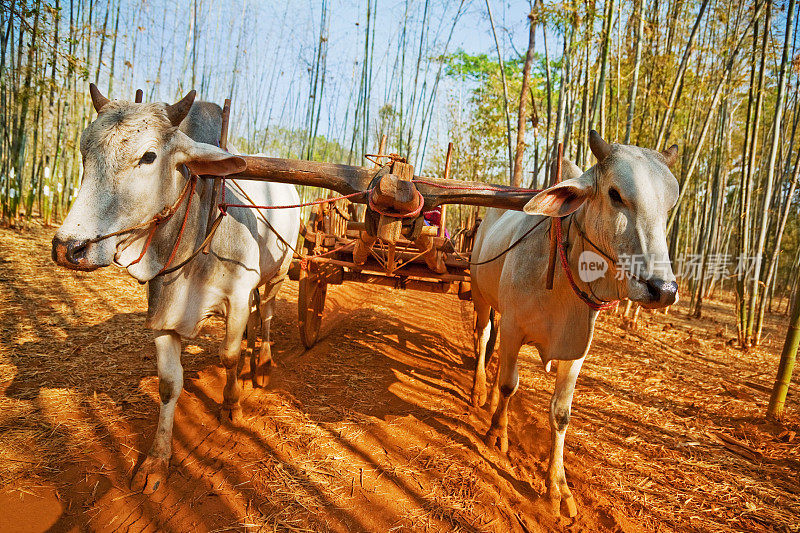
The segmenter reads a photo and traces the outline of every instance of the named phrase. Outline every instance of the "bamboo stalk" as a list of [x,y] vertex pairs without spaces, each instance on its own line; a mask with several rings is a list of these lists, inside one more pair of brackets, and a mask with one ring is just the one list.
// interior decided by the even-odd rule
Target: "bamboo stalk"
[[800,290],[794,296],[793,310],[780,360],[776,379],[774,384],[767,411],[767,415],[778,418],[782,416],[791,379],[796,360],[797,349],[800,344]]

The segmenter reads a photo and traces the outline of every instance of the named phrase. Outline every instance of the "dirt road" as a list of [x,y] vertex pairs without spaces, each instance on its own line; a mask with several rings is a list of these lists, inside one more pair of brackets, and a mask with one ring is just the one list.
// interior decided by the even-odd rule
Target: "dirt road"
[[222,323],[214,320],[197,339],[184,342],[185,390],[178,404],[172,472],[166,487],[151,496],[131,493],[127,485],[154,432],[158,402],[153,343],[144,325],[145,291],[130,277],[114,268],[87,274],[58,269],[49,259],[50,230],[38,228],[23,233],[0,229],[0,486],[0,530],[207,531],[552,531],[797,531],[800,523],[800,429],[797,397],[791,398],[783,424],[762,421],[785,327],[783,316],[770,316],[766,346],[745,354],[728,345],[734,335],[730,301],[711,301],[704,320],[690,320],[680,305],[670,316],[644,314],[639,330],[622,330],[619,317],[609,314],[600,319],[594,347],[578,383],[567,442],[566,469],[581,512],[576,520],[552,517],[543,498],[549,436],[546,408],[553,383],[532,348],[523,349],[520,391],[512,401],[509,455],[501,456],[481,442],[490,416],[468,405],[472,359],[471,306],[452,297],[355,285],[330,288],[320,344],[304,351],[296,329],[296,284],[289,283],[280,295],[273,335],[277,365],[269,388],[254,390],[245,380],[243,427],[220,426],[216,418],[224,377],[216,356]]

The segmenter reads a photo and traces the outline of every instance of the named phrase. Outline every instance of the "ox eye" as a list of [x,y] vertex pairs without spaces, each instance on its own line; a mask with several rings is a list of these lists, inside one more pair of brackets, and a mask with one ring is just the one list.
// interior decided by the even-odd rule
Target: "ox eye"
[[156,158],[156,153],[154,152],[149,151],[144,153],[144,154],[140,160],[139,164],[150,164],[154,162]]
[[612,203],[620,205],[624,203],[623,202],[620,194],[617,189],[613,188],[610,188],[608,192],[610,198],[612,202]]

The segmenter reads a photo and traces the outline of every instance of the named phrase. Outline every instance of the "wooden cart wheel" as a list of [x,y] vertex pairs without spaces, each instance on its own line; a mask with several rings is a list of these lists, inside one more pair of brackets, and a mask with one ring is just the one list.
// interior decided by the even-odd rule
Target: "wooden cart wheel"
[[327,282],[320,279],[318,269],[312,264],[309,271],[302,269],[300,275],[299,284],[298,307],[300,336],[305,348],[311,348],[315,344],[318,338],[325,302],[327,290]]

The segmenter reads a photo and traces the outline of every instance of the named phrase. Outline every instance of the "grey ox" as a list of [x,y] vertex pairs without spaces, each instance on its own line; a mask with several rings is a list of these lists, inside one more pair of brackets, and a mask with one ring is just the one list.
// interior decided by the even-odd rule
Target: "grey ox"
[[[490,407],[493,416],[486,438],[487,446],[497,446],[504,454],[508,448],[508,405],[519,384],[517,357],[522,344],[534,344],[546,368],[556,361],[556,379],[549,412],[551,432],[550,458],[546,482],[554,514],[559,514],[562,500],[570,517],[577,515],[577,507],[564,475],[563,454],[565,433],[568,426],[575,383],[592,340],[597,311],[581,300],[571,285],[561,264],[557,261],[553,289],[547,291],[545,283],[549,251],[549,222],[542,217],[561,217],[568,264],[578,288],[592,304],[626,298],[652,309],[667,306],[677,301],[677,286],[669,259],[666,237],[667,214],[677,201],[679,184],[668,168],[677,160],[677,145],[662,152],[631,146],[607,143],[592,130],[589,143],[598,163],[584,173],[572,162],[565,161],[565,181],[534,196],[521,212],[490,210],[477,233],[471,260],[476,263],[494,258],[538,224],[531,234],[500,259],[472,267],[472,294],[477,315],[478,353],[471,400],[476,407],[486,403],[486,356],[492,354],[495,337],[499,339],[499,367],[492,391]],[[608,271],[600,279],[583,281],[577,273],[581,255],[585,251],[608,259]],[[626,272],[623,257],[640,257],[641,268]],[[501,314],[495,335],[492,308]]]
[[[238,367],[241,340],[251,314],[251,305],[261,305],[263,346],[256,363],[252,365],[254,384],[264,384],[271,365],[269,329],[274,299],[291,261],[291,250],[275,235],[277,231],[287,242],[294,242],[299,230],[299,209],[270,210],[263,213],[250,209],[230,209],[219,225],[207,254],[201,253],[172,273],[159,274],[169,261],[186,214],[186,224],[172,262],[175,267],[188,258],[205,240],[213,179],[198,179],[195,191],[188,186],[189,174],[224,176],[245,170],[245,160],[218,148],[223,114],[218,105],[194,100],[194,90],[176,104],[109,101],[93,85],[89,88],[98,117],[83,132],[80,145],[84,169],[79,195],[53,239],[52,256],[58,264],[71,269],[87,271],[113,264],[124,268],[140,282],[148,282],[147,326],[155,331],[160,403],[158,426],[151,449],[133,479],[132,488],[152,493],[166,478],[172,447],[172,435],[175,406],[184,384],[181,362],[181,338],[197,336],[205,319],[215,314],[226,319],[226,333],[219,353],[227,374],[220,417],[237,421],[241,415]],[[228,182],[225,198],[233,203],[255,202],[260,205],[296,204],[299,200],[294,186],[260,182]],[[173,217],[153,230],[151,244],[147,245],[154,217],[177,204]],[[263,286],[260,302],[252,302],[255,288]],[[178,201],[184,191],[192,203]]]

